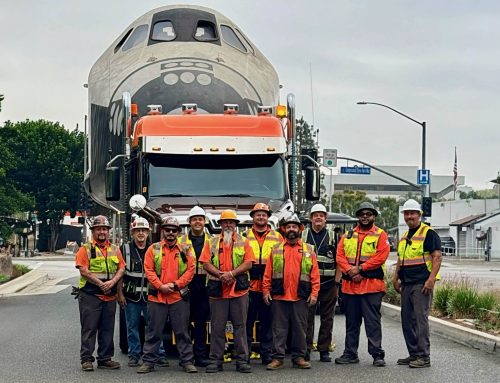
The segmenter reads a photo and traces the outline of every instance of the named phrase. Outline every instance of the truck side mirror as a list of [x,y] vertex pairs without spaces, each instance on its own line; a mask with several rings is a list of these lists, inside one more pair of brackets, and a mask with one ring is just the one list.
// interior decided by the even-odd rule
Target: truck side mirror
[[305,190],[306,200],[311,201],[316,201],[320,199],[320,169],[315,167],[307,167],[305,170]]
[[106,170],[106,181],[105,179],[106,187],[106,200],[111,201],[120,201],[120,167],[107,167]]

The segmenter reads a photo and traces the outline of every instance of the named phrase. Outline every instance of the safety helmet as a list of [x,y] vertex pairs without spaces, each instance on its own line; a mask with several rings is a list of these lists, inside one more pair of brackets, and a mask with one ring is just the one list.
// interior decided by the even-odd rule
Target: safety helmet
[[161,228],[170,227],[175,227],[179,232],[181,229],[178,220],[174,217],[170,217],[172,216],[163,218],[161,225]]
[[267,213],[267,214],[269,218],[272,214],[268,205],[264,203],[256,203],[250,213],[250,217],[254,218],[253,217],[253,215],[258,211],[263,211]]
[[130,226],[130,230],[132,231],[135,229],[148,229],[149,231],[150,227],[149,223],[145,218],[141,217],[136,217],[134,221],[132,222]]
[[412,199],[408,199],[404,204],[401,210],[402,212],[407,211],[417,211],[421,213],[422,213],[421,207],[419,203],[416,200]]
[[232,220],[237,222],[235,223],[237,223],[241,222],[238,219],[237,214],[234,210],[229,209],[222,211],[218,222],[220,225],[221,221],[228,220]]
[[287,225],[291,223],[293,223],[299,225],[299,232],[302,232],[304,228],[304,226],[303,224],[298,217],[295,213],[282,220],[280,225],[283,232],[284,232]]
[[188,222],[189,222],[192,217],[199,216],[206,217],[206,213],[205,213],[204,209],[199,206],[195,206],[189,211]]
[[89,229],[93,229],[97,227],[104,227],[111,228],[111,226],[107,217],[102,215],[98,215],[93,219],[92,224]]
[[325,206],[322,204],[317,204],[313,205],[310,211],[310,215],[311,215],[316,212],[322,212],[326,215],[327,214],[327,210]]
[[368,202],[362,202],[359,206],[355,213],[356,217],[362,210],[369,210],[376,216],[378,216],[378,212],[372,203]]

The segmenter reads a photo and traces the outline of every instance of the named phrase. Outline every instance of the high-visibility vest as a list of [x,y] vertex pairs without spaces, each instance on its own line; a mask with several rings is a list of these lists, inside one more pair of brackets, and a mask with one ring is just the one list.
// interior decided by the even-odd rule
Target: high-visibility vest
[[[301,266],[298,289],[297,293],[300,298],[307,299],[312,291],[311,280],[310,276],[313,264],[312,254],[314,253],[314,247],[306,242],[302,242],[302,253]],[[285,243],[281,243],[275,246],[272,251],[272,278],[271,295],[284,295],[284,274],[285,266],[284,247]]]
[[279,244],[282,240],[281,235],[275,230],[270,230],[265,237],[261,247],[256,237],[254,232],[251,228],[243,235],[247,238],[256,258],[257,262],[253,264],[250,270],[250,278],[253,280],[261,280],[263,276],[265,265],[266,265],[272,250],[275,245]]
[[[317,256],[318,265],[320,276],[324,276],[335,277],[335,267],[336,263],[335,254],[332,252],[331,256],[322,255],[318,253],[319,249],[315,249]],[[333,230],[327,229],[326,234],[329,237],[326,239],[328,245],[333,248],[335,245],[335,234]],[[306,228],[302,234],[302,241],[310,244],[313,246],[315,245],[309,242],[308,241],[309,233],[311,232],[310,228]]]
[[[192,242],[189,238],[189,237],[188,233],[186,233],[177,238],[180,245],[186,247],[190,247],[194,255],[194,249],[192,243]],[[198,258],[196,258],[196,268],[195,273],[196,275],[201,274],[205,275],[207,273],[204,269],[202,264],[198,262]],[[204,243],[208,241],[211,237],[206,233],[204,233]]]
[[[147,293],[148,289],[147,288],[145,275],[143,261],[140,257],[138,252],[136,251],[137,258],[140,260],[140,264],[133,262],[134,258],[131,251],[132,246],[130,242],[123,245],[123,253],[125,260],[126,266],[125,273],[123,279],[123,290],[126,297],[130,299],[140,299],[140,293]],[[135,296],[135,294],[139,294],[139,296]]]
[[[236,240],[233,244],[232,251],[232,266],[234,270],[243,263],[245,255],[245,240],[240,234],[236,234]],[[213,265],[218,269],[220,268],[220,262],[219,255],[222,249],[221,246],[221,235],[217,236],[209,239],[209,245],[211,258],[210,260]],[[219,280],[214,277],[208,273],[208,279]]]
[[[344,252],[348,262],[351,265],[361,265],[376,255],[377,251],[378,242],[383,231],[383,230],[374,225],[374,232],[370,232],[364,237],[360,249],[359,246],[359,233],[356,231],[350,231],[346,232],[343,243],[344,247]],[[384,279],[385,269],[385,264],[377,269],[366,271],[364,269],[361,273],[362,277],[369,278]],[[350,278],[343,275],[348,279]],[[359,247],[359,255],[358,253],[358,249]]]
[[[153,243],[154,264],[155,272],[158,277],[161,278],[162,263],[163,255],[163,251],[161,242]],[[188,264],[187,256],[188,256],[189,247],[181,247],[181,252],[176,254],[178,261],[178,276],[179,278],[186,272]],[[157,295],[157,289],[155,289],[151,283],[148,283],[148,290],[149,294],[153,295]]]
[[[103,282],[111,280],[115,275],[118,269],[119,259],[118,255],[119,253],[119,249],[116,245],[110,244],[106,249],[106,257],[98,246],[96,246],[89,242],[83,245],[86,251],[89,261],[89,270],[92,274]],[[79,287],[84,292],[95,295],[98,294],[103,294],[102,290],[92,283],[90,283],[84,278],[80,276]],[[112,294],[116,293],[116,284],[112,289]]]
[[[432,229],[425,223],[421,222],[421,226],[413,236],[408,240],[408,235],[409,231],[406,231],[399,242],[398,247],[398,254],[400,261],[400,267],[406,267],[421,266],[425,264],[429,273],[432,272],[432,258],[429,252],[424,252],[424,244],[427,233]],[[440,279],[439,272],[436,276],[436,280]]]

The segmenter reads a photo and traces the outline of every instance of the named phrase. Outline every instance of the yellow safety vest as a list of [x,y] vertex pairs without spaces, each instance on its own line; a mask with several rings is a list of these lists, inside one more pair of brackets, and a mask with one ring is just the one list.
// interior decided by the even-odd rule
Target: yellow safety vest
[[[190,247],[192,250],[194,256],[194,249],[192,243],[192,242],[189,238],[189,237],[188,233],[184,234],[178,238],[178,241],[181,246]],[[205,275],[207,273],[206,272],[203,267],[203,264],[199,263],[197,258],[196,260],[196,274],[201,274]],[[209,241],[210,237],[207,233],[204,233],[204,243]]]
[[[107,256],[105,256],[99,247],[89,242],[84,244],[83,246],[86,250],[89,261],[89,272],[102,281],[107,281],[112,279],[115,275],[118,269],[119,259],[118,255],[119,251],[118,246],[112,244],[106,248],[106,252]],[[90,294],[102,294],[102,291],[98,287],[91,283],[87,283],[88,281],[84,278],[80,276],[79,284],[79,288]]]
[[[358,255],[359,239],[359,233],[356,231],[347,231],[344,237],[344,252],[348,262],[351,265],[359,265],[364,263],[376,255],[377,251],[378,242],[383,231],[383,230],[374,225],[374,232],[369,232],[364,238],[361,244]],[[361,275],[366,278],[370,278],[383,279],[385,272],[385,264],[377,269],[367,271],[363,270]]]
[[278,232],[274,230],[270,230],[265,237],[264,241],[261,247],[255,235],[254,231],[250,229],[243,235],[247,238],[256,258],[257,262],[253,264],[250,270],[250,276],[251,280],[262,280],[264,272],[265,266],[273,248],[275,246],[281,242],[281,236]]
[[[430,273],[432,270],[432,258],[429,252],[424,252],[424,244],[427,233],[432,229],[425,223],[421,222],[421,225],[417,232],[409,239],[407,238],[409,231],[405,232],[398,245],[398,254],[400,261],[400,267],[408,267],[417,266],[425,264]],[[436,280],[440,279],[439,272],[436,276]]]

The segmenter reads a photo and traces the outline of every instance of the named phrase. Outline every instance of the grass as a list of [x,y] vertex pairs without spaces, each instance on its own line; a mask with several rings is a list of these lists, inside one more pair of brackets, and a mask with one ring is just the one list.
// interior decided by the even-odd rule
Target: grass
[[31,270],[31,268],[25,265],[19,264],[13,264],[12,279],[23,275],[27,273]]
[[4,283],[10,280],[10,277],[6,275],[2,274],[0,274],[0,284]]

